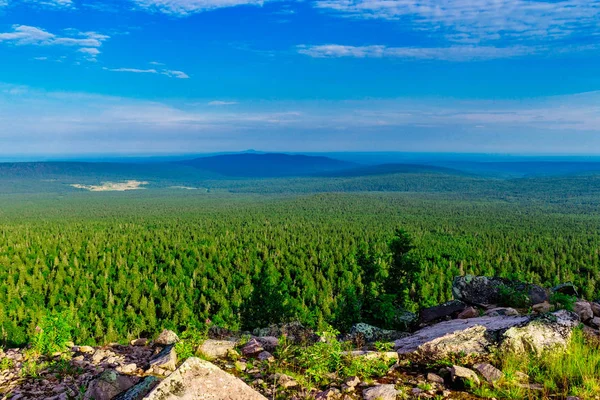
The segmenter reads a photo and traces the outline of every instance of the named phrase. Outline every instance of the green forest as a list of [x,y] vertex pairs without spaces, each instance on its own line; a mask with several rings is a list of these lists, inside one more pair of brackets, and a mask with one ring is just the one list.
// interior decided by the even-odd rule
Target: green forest
[[[0,198],[0,346],[25,345],[43,316],[54,312],[71,317],[77,344],[107,343],[154,335],[165,327],[181,331],[207,322],[232,329],[248,330],[278,322],[296,320],[314,328],[330,324],[343,331],[353,323],[364,321],[394,327],[394,315],[403,308],[411,311],[450,299],[452,277],[466,273],[501,276],[549,286],[572,280],[590,300],[600,295],[600,199],[592,195],[599,189],[597,177],[572,179],[537,179],[518,186],[497,181],[479,182],[477,190],[293,194],[178,191],[163,189],[122,193],[77,193],[3,194]],[[276,185],[276,181],[264,181],[264,188]]]

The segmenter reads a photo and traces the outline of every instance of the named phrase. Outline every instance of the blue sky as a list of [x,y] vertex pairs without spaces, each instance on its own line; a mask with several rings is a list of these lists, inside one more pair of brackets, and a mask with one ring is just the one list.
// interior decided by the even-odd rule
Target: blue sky
[[574,154],[600,154],[600,0],[315,0],[311,1],[197,0],[0,0],[0,155],[196,153],[254,148],[275,151],[399,151]]

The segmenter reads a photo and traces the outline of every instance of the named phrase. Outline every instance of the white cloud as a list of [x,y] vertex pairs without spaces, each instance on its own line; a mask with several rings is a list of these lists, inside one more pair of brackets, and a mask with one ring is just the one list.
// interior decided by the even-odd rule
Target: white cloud
[[173,70],[168,70],[166,69],[162,70],[158,70],[154,68],[149,69],[127,68],[108,68],[104,67],[103,69],[108,71],[115,72],[123,72],[143,74],[159,74],[167,76],[171,78],[182,79],[188,79],[189,77],[185,72]]
[[37,5],[42,6],[56,8],[70,8],[74,6],[73,1],[71,0],[22,0],[23,2]]
[[340,58],[344,57],[361,58],[390,58],[430,60],[431,59],[451,61],[484,60],[513,57],[536,53],[539,50],[534,47],[516,46],[502,48],[489,46],[455,46],[434,48],[412,47],[390,47],[382,45],[353,46],[334,44],[329,44],[325,45],[313,45],[315,46],[304,45],[298,46],[297,51],[302,54],[315,58]]
[[164,75],[175,78],[180,79],[187,79],[191,78],[184,72],[175,70],[163,70],[161,73]]
[[226,101],[214,100],[216,101],[211,101],[208,103],[207,104],[211,106],[220,106],[237,105],[238,103],[239,102],[231,101]]
[[518,41],[541,41],[558,40],[579,35],[587,36],[591,33],[596,34],[600,32],[598,21],[600,17],[600,0],[374,0],[316,0],[314,4],[317,8],[352,18],[398,20],[403,25],[419,31],[427,31],[439,38],[441,34],[450,42],[471,43],[494,42],[499,40]]
[[113,72],[122,72],[137,73],[141,73],[158,74],[158,71],[155,69],[145,69],[125,68],[103,68],[106,70]]
[[113,97],[81,93],[45,92],[26,87],[0,84],[0,154],[42,152],[40,153],[133,152],[184,152],[254,148],[270,149],[274,146],[291,151],[326,150],[366,150],[463,151],[585,153],[597,152],[600,147],[600,92],[524,100],[504,100],[413,99],[330,101],[277,101],[249,102],[237,107],[206,107],[209,100],[195,99],[194,104],[171,102],[145,101],[131,98]]
[[97,48],[81,48],[77,51],[87,54],[91,56],[96,56],[101,53],[100,52]]
[[196,13],[222,8],[227,8],[245,5],[262,6],[266,0],[131,0],[139,7],[146,10],[154,12],[161,12],[167,14],[181,17]]
[[80,47],[76,51],[88,54],[88,59],[93,58],[101,52],[97,49],[102,46],[103,42],[109,39],[109,36],[100,34],[95,32],[82,32],[71,29],[65,31],[68,35],[62,36],[51,33],[43,29],[36,27],[24,25],[12,25],[12,32],[0,33],[0,43],[11,43],[18,46],[30,45],[37,46],[49,46]]

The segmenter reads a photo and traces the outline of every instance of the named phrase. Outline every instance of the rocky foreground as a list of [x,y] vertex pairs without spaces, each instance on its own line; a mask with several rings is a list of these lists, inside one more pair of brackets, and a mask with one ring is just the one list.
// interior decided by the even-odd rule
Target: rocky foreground
[[[73,346],[67,351],[33,359],[27,349],[0,350],[0,396],[4,399],[93,399],[97,400],[170,399],[344,399],[389,400],[407,398],[464,399],[476,398],[472,389],[487,385],[491,387],[504,380],[504,373],[494,363],[494,355],[506,353],[540,353],[564,350],[574,330],[583,324],[586,335],[598,337],[600,325],[600,304],[579,299],[573,285],[565,285],[549,290],[536,286],[494,278],[465,276],[456,278],[453,285],[454,301],[422,310],[418,316],[404,315],[411,332],[383,330],[366,324],[356,324],[348,335],[335,339],[319,335],[297,323],[274,326],[245,335],[216,328],[209,330],[209,338],[193,349],[196,356],[183,360],[177,346],[181,339],[174,333],[166,330],[156,340],[138,339],[127,345],[114,344],[101,347]],[[330,339],[343,344],[343,351],[328,356],[358,361],[358,365],[373,366],[373,370],[358,368],[364,376],[349,376],[341,372],[325,374],[325,381],[310,376],[306,370],[291,367],[289,347],[300,346],[304,348],[326,344]],[[544,388],[523,373],[514,382],[532,398],[544,397]],[[573,299],[571,304],[556,303],[556,299]]]

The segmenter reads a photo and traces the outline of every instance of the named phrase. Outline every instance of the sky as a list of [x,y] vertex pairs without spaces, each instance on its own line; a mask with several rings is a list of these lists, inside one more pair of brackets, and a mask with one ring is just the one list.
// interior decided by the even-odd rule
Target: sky
[[600,0],[117,0],[0,0],[0,155],[174,154],[245,150],[326,152],[337,151],[379,151],[544,154],[600,154]]

